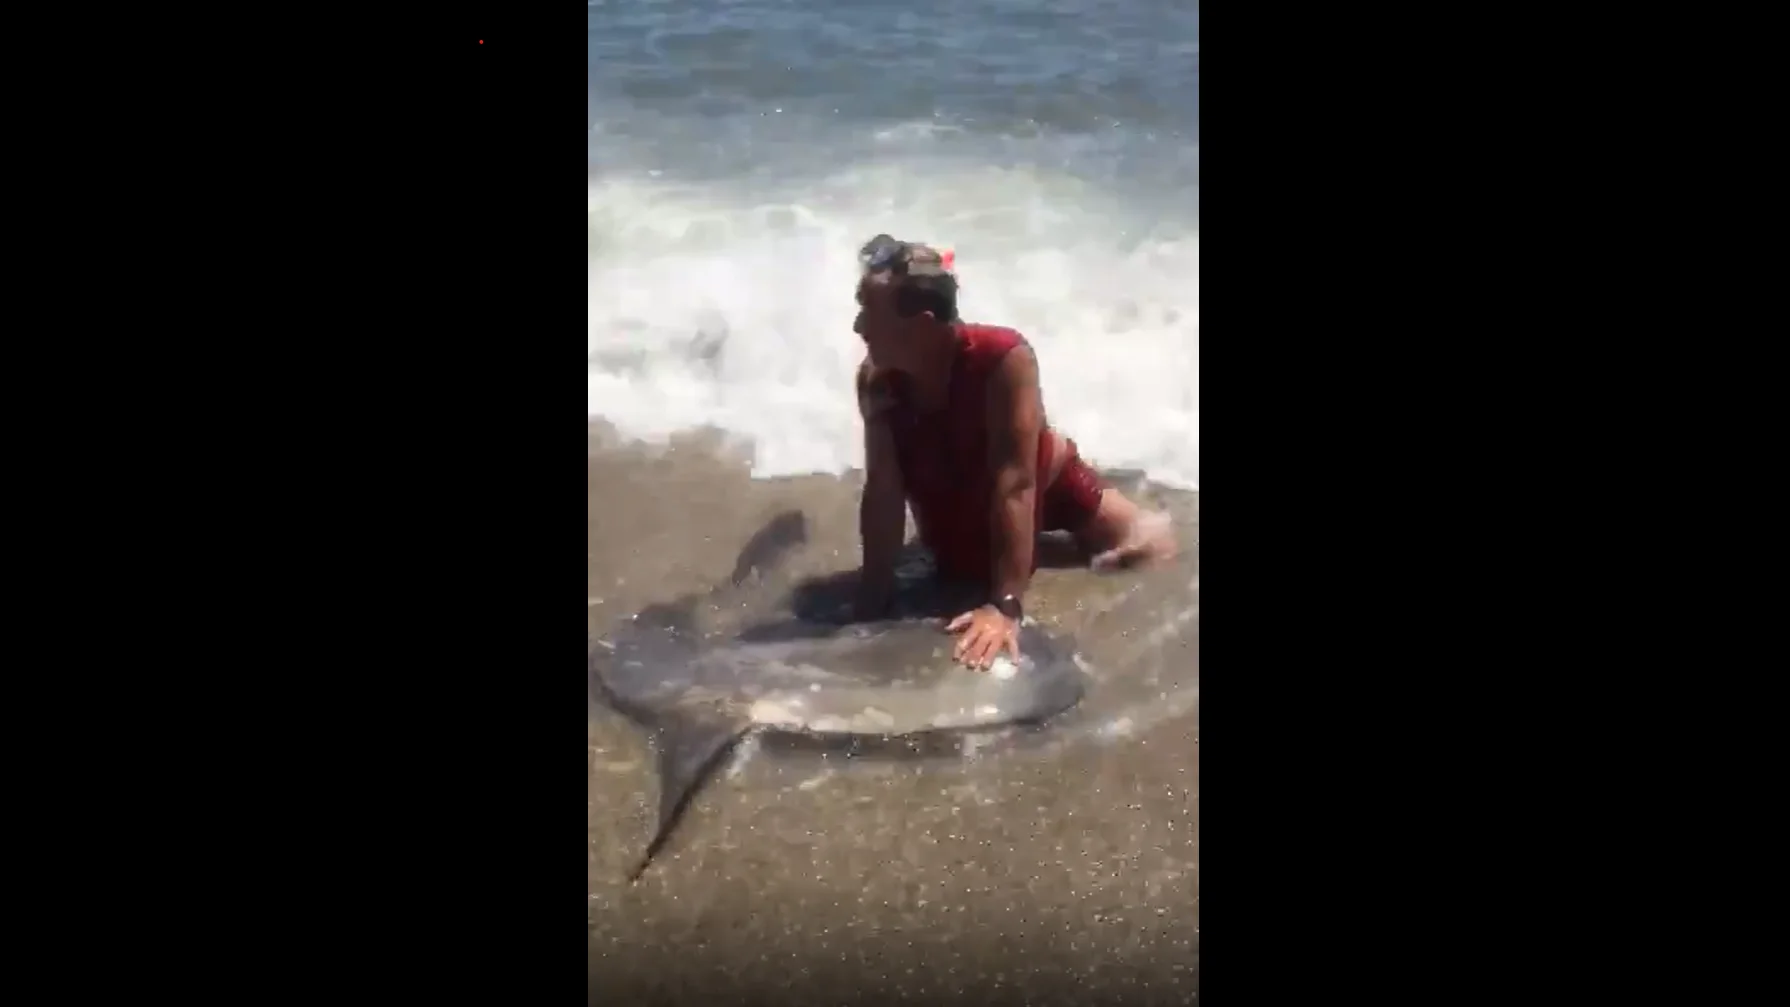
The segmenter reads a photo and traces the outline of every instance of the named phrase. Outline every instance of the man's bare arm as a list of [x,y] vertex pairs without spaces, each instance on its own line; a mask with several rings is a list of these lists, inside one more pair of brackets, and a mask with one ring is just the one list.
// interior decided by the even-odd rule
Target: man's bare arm
[[880,610],[886,606],[893,592],[895,568],[906,528],[906,504],[894,438],[886,417],[886,401],[874,380],[874,374],[867,362],[858,372],[858,401],[864,424],[866,469],[865,484],[860,503],[860,531],[863,553],[858,602],[860,609]]
[[991,380],[988,424],[993,472],[992,514],[995,554],[991,575],[992,597],[1023,596],[1030,580],[1035,542],[1035,503],[1038,486],[1037,458],[1044,422],[1036,358],[1030,347],[1022,344],[1005,355]]

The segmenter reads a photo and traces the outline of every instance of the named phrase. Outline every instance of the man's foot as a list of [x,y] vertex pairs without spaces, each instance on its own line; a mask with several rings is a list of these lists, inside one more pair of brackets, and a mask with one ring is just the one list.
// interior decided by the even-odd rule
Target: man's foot
[[1138,511],[1126,525],[1116,545],[1095,555],[1089,564],[1092,570],[1101,571],[1130,568],[1138,565],[1168,560],[1179,552],[1171,518],[1166,513]]
[[1098,571],[1121,569],[1171,558],[1177,554],[1178,547],[1171,518],[1165,513],[1144,510],[1116,489],[1109,487],[1102,492],[1097,514],[1079,537],[1087,555],[1091,556],[1090,567]]

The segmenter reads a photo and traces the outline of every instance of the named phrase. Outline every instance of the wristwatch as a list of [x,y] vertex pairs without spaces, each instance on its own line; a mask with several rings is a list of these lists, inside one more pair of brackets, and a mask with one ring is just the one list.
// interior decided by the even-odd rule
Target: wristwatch
[[1018,597],[1010,594],[1002,597],[993,603],[994,607],[1002,614],[1015,622],[1020,622],[1023,618],[1023,608]]

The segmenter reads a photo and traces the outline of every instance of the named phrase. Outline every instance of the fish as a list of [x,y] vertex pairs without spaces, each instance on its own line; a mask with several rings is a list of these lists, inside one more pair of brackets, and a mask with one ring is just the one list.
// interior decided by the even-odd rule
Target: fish
[[799,619],[761,624],[719,640],[706,638],[696,627],[696,608],[757,572],[761,577],[795,544],[805,540],[804,524],[786,512],[749,541],[732,576],[710,593],[650,607],[623,621],[591,650],[589,666],[590,701],[616,711],[646,732],[655,752],[658,793],[657,825],[628,880],[638,881],[667,842],[685,809],[722,760],[749,734],[766,733],[837,739],[884,739],[1042,724],[1080,703],[1089,682],[1070,645],[1028,622],[1020,627],[1018,662],[1003,655],[986,671],[966,667],[953,659],[954,639],[936,619],[900,618],[841,624]]

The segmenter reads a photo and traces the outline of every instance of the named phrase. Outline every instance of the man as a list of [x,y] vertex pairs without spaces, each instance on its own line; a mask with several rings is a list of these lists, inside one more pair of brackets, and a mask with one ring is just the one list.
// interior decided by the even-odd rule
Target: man
[[1171,557],[1177,546],[1165,515],[1146,513],[1109,486],[1079,457],[1073,442],[1049,428],[1043,407],[1035,357],[1022,335],[1010,329],[961,322],[956,309],[957,284],[949,256],[927,246],[878,235],[862,248],[856,329],[869,352],[857,375],[858,401],[865,425],[866,483],[859,511],[864,557],[857,609],[866,617],[886,609],[894,589],[894,570],[905,529],[905,508],[911,505],[922,541],[933,554],[942,577],[984,589],[989,602],[958,616],[947,628],[961,635],[955,649],[958,661],[984,669],[1004,650],[1018,659],[1017,630],[1024,611],[1021,600],[1037,565],[1037,533],[1066,530],[1097,568]]

